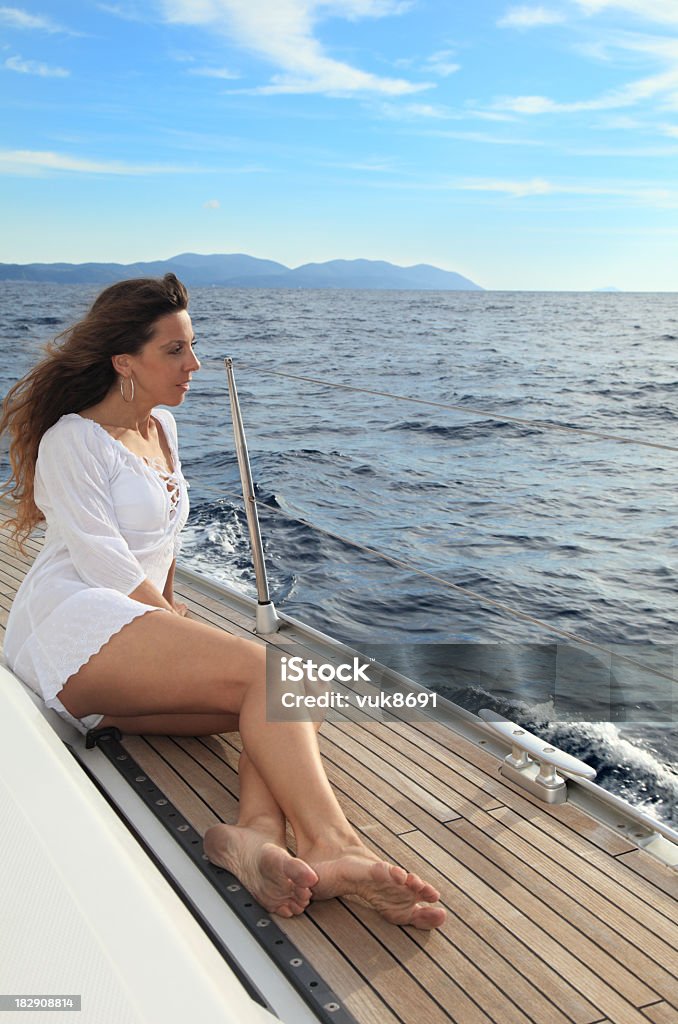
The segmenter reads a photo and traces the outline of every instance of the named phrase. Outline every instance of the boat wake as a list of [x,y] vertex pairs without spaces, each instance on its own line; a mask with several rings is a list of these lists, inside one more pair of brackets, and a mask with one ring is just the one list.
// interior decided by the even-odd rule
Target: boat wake
[[554,702],[550,700],[537,705],[518,699],[499,698],[480,687],[469,687],[466,694],[457,694],[454,699],[468,709],[476,711],[483,707],[488,707],[590,765],[597,771],[596,783],[651,816],[678,829],[678,773],[673,765],[674,728],[672,724],[627,723],[623,726],[610,722],[558,721]]

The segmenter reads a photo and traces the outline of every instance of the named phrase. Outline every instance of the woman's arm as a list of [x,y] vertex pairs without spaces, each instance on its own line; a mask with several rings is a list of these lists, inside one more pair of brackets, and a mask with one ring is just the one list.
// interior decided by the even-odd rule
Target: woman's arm
[[155,585],[146,577],[128,596],[133,599],[142,603],[174,612],[175,610],[171,602],[166,599],[165,594],[161,594]]
[[169,603],[172,610],[181,615],[185,616],[188,610],[185,604],[175,602],[174,595],[174,578],[176,562],[176,557],[172,562],[169,569],[162,595],[165,602]]
[[34,492],[36,504],[56,526],[67,548],[74,567],[81,579],[90,586],[114,589],[126,595],[141,591],[153,606],[166,607],[161,594],[146,578],[146,573],[120,531],[112,499],[110,480],[114,466],[115,448],[103,435],[105,431],[77,415],[64,417],[46,431],[41,440],[36,464]]
[[120,532],[110,491],[110,458],[113,445],[104,444],[91,425],[81,418],[76,416],[63,418],[45,433],[41,439],[36,470],[35,494],[38,507],[50,509],[67,546],[74,567],[83,580],[91,586],[115,589],[142,603],[183,615],[186,609],[173,601],[174,561],[171,566],[163,594],[146,576],[145,571]]

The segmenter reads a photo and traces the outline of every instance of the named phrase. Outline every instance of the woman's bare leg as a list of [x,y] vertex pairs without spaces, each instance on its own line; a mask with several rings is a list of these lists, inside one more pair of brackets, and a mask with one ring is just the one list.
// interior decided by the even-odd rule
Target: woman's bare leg
[[[235,874],[265,908],[286,917],[301,913],[311,900],[310,881],[317,881],[316,873],[310,874],[307,865],[290,856],[286,848],[286,824],[284,815],[244,749],[239,758],[239,815],[236,825],[219,824],[209,828],[204,835],[204,849],[210,860]],[[238,730],[239,721],[237,715],[184,715],[171,714],[130,717],[104,717],[98,728],[113,726],[130,735],[207,736]]]
[[[239,816],[236,825],[218,824],[206,830],[204,838],[204,849],[211,862],[225,867],[238,877],[243,879],[243,863],[250,863],[253,856],[257,866],[261,863],[262,854],[267,853],[268,859],[280,858],[266,847],[272,843],[283,850],[287,849],[286,818],[257,769],[244,748],[239,761],[240,797]],[[276,911],[288,917],[286,910],[295,914],[301,912],[308,904],[312,896],[311,887],[298,885],[293,898],[288,899],[285,909]],[[317,733],[320,722],[313,727]]]
[[291,855],[286,848],[286,818],[244,749],[239,760],[240,797],[239,816],[236,824],[217,824],[206,831],[204,838],[204,850],[211,862],[224,867],[235,875],[266,909],[288,918],[301,913],[312,899],[311,886],[318,881],[318,876],[306,862]]
[[[231,636],[204,624],[157,611],[135,619],[122,629],[68,681],[59,696],[69,712],[79,718],[99,712],[111,717],[163,714],[238,714],[243,746],[270,794],[294,829],[299,855],[316,899],[356,893],[391,921],[430,929],[442,923],[444,910],[426,905],[438,899],[437,891],[417,877],[382,861],[366,848],[346,819],[328,781],[322,765],[314,725],[310,722],[268,722],[266,718],[265,652],[262,646]],[[301,884],[302,878],[290,878],[292,883]]]
[[[239,730],[239,720],[237,715],[226,715],[169,714],[129,717],[104,717],[98,728],[115,727],[127,735],[156,735],[189,737],[210,736]],[[238,770],[239,784],[239,814],[237,824],[241,827],[255,827],[280,845],[286,846],[286,825],[284,815],[244,749],[239,758]]]

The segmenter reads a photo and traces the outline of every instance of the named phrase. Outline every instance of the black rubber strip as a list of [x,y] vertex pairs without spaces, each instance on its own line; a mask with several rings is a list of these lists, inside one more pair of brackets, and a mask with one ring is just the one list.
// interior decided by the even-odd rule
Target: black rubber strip
[[[220,936],[207,920],[189,894],[179,884],[139,830],[115,802],[111,795],[104,787],[101,781],[78,755],[77,751],[69,744],[65,743],[66,747],[93,784],[123,824],[132,834],[149,858],[202,929],[207,935],[250,996],[265,1009],[275,1015],[275,1010],[237,961]],[[96,745],[96,741],[91,743],[89,750]]]
[[86,745],[89,749],[97,746],[125,779],[218,892],[231,909],[263,948],[282,973],[311,1009],[319,1020],[325,1024],[359,1024],[321,976],[277,925],[272,918],[230,872],[210,863],[203,853],[201,837],[154,782],[144,772],[122,745],[120,732],[115,728],[92,730],[87,734]]

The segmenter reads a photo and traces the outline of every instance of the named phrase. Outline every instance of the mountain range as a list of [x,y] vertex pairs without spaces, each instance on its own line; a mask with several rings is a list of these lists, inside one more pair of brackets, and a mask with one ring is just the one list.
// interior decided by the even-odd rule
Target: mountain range
[[291,269],[277,262],[239,254],[222,254],[204,255],[184,253],[169,259],[129,264],[109,263],[56,263],[0,264],[0,280],[74,284],[87,283],[104,285],[128,278],[162,275],[173,271],[186,285],[253,288],[316,289],[461,290],[483,290],[479,285],[459,274],[423,264],[403,268],[387,262],[362,259],[310,263]]

